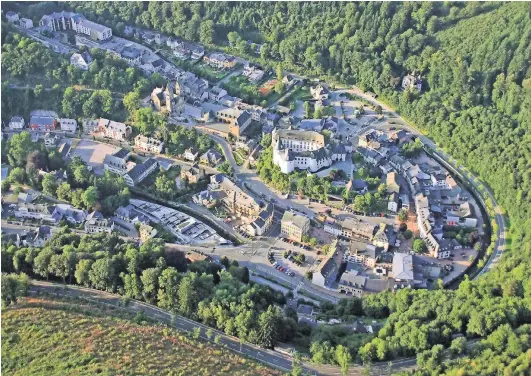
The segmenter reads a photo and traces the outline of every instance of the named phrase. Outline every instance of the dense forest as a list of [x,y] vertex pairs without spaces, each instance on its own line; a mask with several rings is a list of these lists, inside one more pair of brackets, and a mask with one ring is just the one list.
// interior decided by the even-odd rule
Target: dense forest
[[[81,12],[90,19],[110,25],[117,34],[122,33],[126,25],[158,30],[168,34],[202,42],[213,48],[222,49],[247,57],[267,66],[275,66],[281,61],[283,69],[325,79],[336,84],[352,84],[375,93],[442,146],[453,156],[464,163],[492,188],[498,201],[507,212],[511,224],[510,246],[497,268],[477,281],[464,281],[456,291],[405,291],[372,295],[364,300],[364,313],[370,316],[387,317],[387,323],[375,339],[361,347],[359,353],[365,361],[393,359],[401,355],[424,354],[420,374],[454,374],[460,370],[465,374],[518,374],[522,363],[530,361],[520,356],[530,348],[527,323],[531,323],[531,200],[529,196],[531,189],[531,3],[432,2],[384,3],[288,2],[218,2],[214,3],[158,2],[72,2],[62,5]],[[439,345],[451,346],[452,334],[461,333],[468,337],[489,337],[468,356],[475,361],[460,360],[440,366]],[[423,77],[423,92],[400,90],[401,77],[413,71]],[[49,3],[29,7],[34,17],[39,17],[41,10],[59,6]],[[251,42],[262,44],[259,55],[251,51]],[[433,351],[432,357],[424,356],[426,351]],[[504,343],[511,343],[511,351],[505,348]]]

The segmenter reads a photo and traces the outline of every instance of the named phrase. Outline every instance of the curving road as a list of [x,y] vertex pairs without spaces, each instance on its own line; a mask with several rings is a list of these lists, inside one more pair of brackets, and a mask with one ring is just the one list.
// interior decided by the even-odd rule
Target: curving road
[[[200,339],[210,341],[206,334],[206,330],[211,329],[215,336],[219,336],[221,344],[226,346],[230,350],[261,362],[271,367],[279,369],[285,372],[291,372],[292,358],[288,355],[283,354],[276,351],[261,348],[255,345],[241,342],[238,338],[230,336],[200,323],[181,316],[174,316],[173,322],[170,313],[155,306],[132,299],[126,307],[120,305],[121,296],[102,291],[71,285],[65,285],[42,281],[33,280],[30,290],[31,294],[43,293],[62,297],[79,298],[93,302],[120,308],[132,313],[142,312],[150,318],[170,325],[180,330],[190,332],[197,328],[200,328]],[[341,375],[340,367],[325,365],[315,365],[305,362],[303,366],[304,370],[312,375]],[[413,368],[416,364],[416,358],[393,361],[393,372]],[[370,375],[388,375],[389,364],[384,362],[375,364],[371,368]],[[351,366],[348,374],[353,376],[366,375],[366,370],[361,366]]]

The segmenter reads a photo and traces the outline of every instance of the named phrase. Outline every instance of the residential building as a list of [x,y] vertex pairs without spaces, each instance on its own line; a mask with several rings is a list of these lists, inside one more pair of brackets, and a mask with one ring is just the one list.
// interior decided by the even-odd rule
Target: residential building
[[208,97],[208,81],[204,79],[198,78],[194,73],[187,72],[184,76],[180,78],[175,82],[174,87],[175,95],[180,96],[189,97],[195,100],[203,100]]
[[339,292],[342,293],[359,298],[363,296],[365,288],[367,281],[367,277],[361,276],[357,270],[346,270],[341,276],[339,281],[338,288]]
[[138,65],[141,63],[142,51],[136,48],[127,46],[129,47],[124,48],[120,54],[120,57],[125,60],[129,63],[134,65]]
[[245,230],[252,236],[260,236],[264,235],[268,231],[271,226],[273,220],[274,214],[274,209],[273,204],[268,204],[262,208],[257,217],[252,220],[246,227],[245,225]]
[[138,222],[142,224],[148,224],[150,220],[146,216],[139,211],[134,208],[136,207],[129,205],[125,207],[121,206],[115,212],[116,217],[128,223],[134,224]]
[[215,87],[212,87],[208,94],[209,98],[209,100],[215,101],[219,101],[225,96],[228,94],[226,90],[218,86],[213,86]]
[[237,62],[235,57],[224,54],[222,53],[214,52],[208,54],[203,57],[204,62],[209,65],[218,69],[230,69],[235,66]]
[[82,53],[75,53],[71,56],[70,61],[72,65],[80,69],[87,71],[93,62],[93,60],[90,54],[86,51]]
[[301,214],[299,214],[289,211],[285,211],[283,216],[281,220],[281,235],[286,238],[301,242],[304,235],[308,234],[310,227],[310,222],[309,218]]
[[208,149],[200,158],[200,163],[201,163],[214,166],[222,162],[223,160],[223,154],[218,151],[214,149]]
[[264,70],[260,68],[255,65],[251,64],[248,63],[244,68],[243,75],[248,78],[249,81],[255,83],[260,81],[264,76]]
[[183,158],[190,161],[195,161],[197,158],[199,153],[197,149],[193,146],[187,149],[186,149],[183,155]]
[[252,119],[252,116],[250,112],[245,110],[243,111],[236,108],[223,108],[215,112],[215,118],[219,121],[230,124],[228,129],[229,133],[236,137],[242,136],[245,131],[250,124]]
[[389,172],[386,177],[386,182],[387,192],[390,193],[394,193],[399,194],[400,188],[400,187],[397,181],[397,176],[396,172]]
[[398,210],[398,194],[396,193],[392,193],[389,197],[388,201],[388,205],[387,207],[389,211],[396,213]]
[[422,90],[422,78],[418,77],[413,74],[410,74],[403,77],[402,82],[402,87],[405,91],[411,88],[416,90],[419,92],[423,91]]
[[320,84],[319,83],[316,87],[312,87],[310,88],[310,92],[313,98],[317,100],[324,100],[329,99],[329,90],[324,86]]
[[187,180],[189,184],[197,184],[199,180],[203,179],[205,176],[205,171],[196,164],[188,168],[183,166],[181,169],[180,177]]
[[38,231],[30,231],[24,236],[23,245],[27,247],[37,247],[39,248],[44,247],[45,243],[50,239],[52,235],[50,226],[39,226]]
[[197,45],[191,45],[190,48],[191,56],[190,54],[191,59],[196,60],[200,60],[205,55],[205,51],[203,46]]
[[352,179],[345,185],[345,189],[349,191],[350,192],[354,192],[358,194],[363,194],[367,192],[368,190],[368,185],[366,181],[360,179],[356,179],[352,180]]
[[103,232],[110,233],[114,230],[114,222],[109,219],[105,219],[102,214],[98,211],[94,211],[87,216],[86,221],[84,225],[85,231],[87,233],[99,233]]
[[25,29],[29,29],[34,27],[33,22],[31,19],[25,18],[20,18],[19,23],[20,27]]
[[157,229],[147,224],[141,224],[139,228],[139,233],[141,242],[143,243],[157,236]]
[[374,245],[363,242],[353,241],[355,242],[351,242],[350,249],[345,254],[344,262],[352,262],[361,264],[371,269],[375,267],[380,258],[382,248]]
[[44,143],[46,147],[56,147],[59,139],[57,135],[49,132],[45,134],[44,139]]
[[337,239],[330,245],[327,257],[322,261],[314,272],[312,276],[312,283],[325,288],[332,288],[334,285],[339,275],[339,271],[342,263],[343,263],[343,252],[342,248]]
[[20,116],[13,116],[10,121],[9,124],[9,128],[12,130],[19,130],[24,128],[25,127],[25,123],[24,119]]
[[150,158],[143,163],[139,163],[123,176],[127,185],[134,187],[140,183],[146,178],[154,171],[155,171],[158,166],[158,161],[152,158]]
[[245,193],[229,179],[222,174],[218,174],[211,176],[211,182],[208,189],[214,190],[218,189],[222,190],[225,194],[221,201],[228,211],[240,217],[251,218],[257,217],[260,212],[260,205],[250,196]]
[[312,131],[301,131],[286,129],[279,130],[275,129],[272,134],[273,163],[279,166],[282,172],[288,174],[296,169],[307,170],[310,172],[316,172],[321,169],[331,166],[335,161],[345,161],[346,157],[346,152],[345,148],[341,143],[325,144],[325,140],[322,134]]
[[293,76],[289,74],[288,74],[283,77],[282,81],[286,87],[290,87],[297,83],[297,79]]
[[6,14],[6,19],[11,23],[17,23],[19,20],[19,15],[16,13],[12,11],[8,11]]
[[71,224],[78,225],[84,222],[87,216],[87,212],[83,210],[77,209],[72,206],[68,204],[57,204],[53,209],[51,222],[58,224],[61,220],[65,220]]
[[76,131],[77,129],[77,122],[75,119],[61,118],[58,121],[60,125],[61,130],[66,132],[70,132],[72,133]]
[[51,131],[55,130],[56,124],[56,120],[54,117],[48,116],[42,116],[34,115],[30,117],[29,128],[34,131]]
[[135,142],[135,146],[141,149],[150,153],[157,154],[161,154],[164,146],[164,142],[154,138],[141,135],[137,135],[134,140]]
[[77,33],[81,33],[87,35],[94,40],[102,41],[110,39],[112,36],[112,32],[111,28],[104,26],[88,20],[83,15],[64,11],[59,13],[53,13],[42,17],[39,25],[47,28],[53,31],[73,30]]
[[59,146],[58,150],[60,154],[62,159],[65,160],[69,159],[71,155],[71,146],[68,142],[64,142],[63,144]]
[[338,221],[328,220],[324,225],[324,231],[336,236],[340,236],[344,238],[355,240],[361,239],[367,241],[372,241],[376,226],[372,224],[364,222],[360,219],[356,218],[348,218],[342,221]]
[[98,122],[98,129],[104,137],[108,137],[119,141],[126,140],[129,138],[132,132],[132,128],[126,124],[102,118],[100,118]]
[[129,155],[129,151],[125,149],[119,149],[118,151],[112,154],[106,155],[104,159],[104,170],[112,172],[122,176],[130,170],[130,166],[127,161]]
[[55,207],[41,204],[35,204],[30,203],[26,204],[21,204],[17,206],[14,210],[14,215],[18,220],[32,219],[46,221],[50,222],[53,221],[52,214],[54,212],[54,208]]
[[82,121],[83,133],[87,135],[89,135],[93,133],[94,131],[98,129],[98,120],[94,119],[83,119]]
[[166,114],[173,112],[173,94],[170,90],[170,85],[160,88],[156,88],[152,91],[151,98],[156,111]]

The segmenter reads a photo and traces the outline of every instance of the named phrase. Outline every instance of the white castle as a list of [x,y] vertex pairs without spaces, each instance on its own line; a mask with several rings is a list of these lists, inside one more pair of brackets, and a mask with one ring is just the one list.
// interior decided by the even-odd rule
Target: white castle
[[345,161],[347,152],[352,152],[352,144],[346,145],[335,143],[326,144],[324,136],[318,132],[312,131],[284,129],[280,130],[274,129],[272,135],[273,163],[279,166],[282,172],[288,174],[295,170],[293,169],[307,170],[310,172],[315,172],[323,168],[327,168],[337,161]]

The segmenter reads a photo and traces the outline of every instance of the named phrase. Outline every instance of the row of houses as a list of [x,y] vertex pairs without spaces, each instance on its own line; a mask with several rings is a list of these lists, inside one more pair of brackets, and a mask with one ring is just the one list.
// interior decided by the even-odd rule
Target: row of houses
[[84,224],[85,233],[113,232],[114,228],[114,224],[112,220],[105,219],[100,212],[95,211],[90,214],[83,210],[77,209],[68,204],[58,204],[52,205],[30,203],[19,203],[14,210],[14,216],[20,220],[34,220],[47,223],[54,225],[58,225],[63,220],[71,224],[76,225]]
[[52,111],[35,110],[30,113],[30,118],[27,125],[23,117],[17,115],[12,117],[9,122],[8,126],[10,130],[21,130],[26,128],[26,124],[29,130],[36,131],[53,131],[60,129],[61,131],[73,133],[77,130],[77,122],[75,119],[63,118],[59,118],[57,114]]

